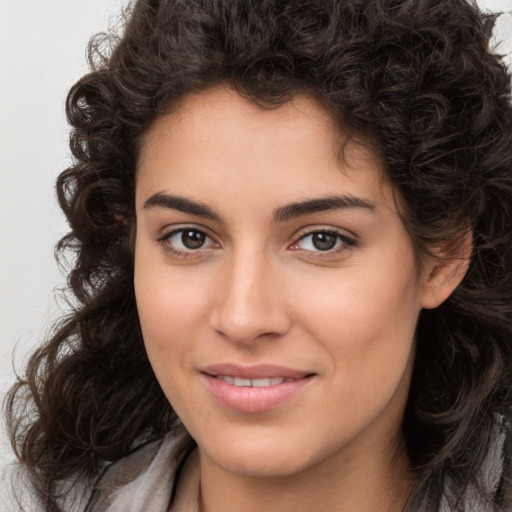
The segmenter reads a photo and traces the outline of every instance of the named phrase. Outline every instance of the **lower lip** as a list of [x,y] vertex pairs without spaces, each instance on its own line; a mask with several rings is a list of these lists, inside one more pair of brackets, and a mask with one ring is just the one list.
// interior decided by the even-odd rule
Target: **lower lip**
[[261,387],[241,387],[233,385],[207,374],[202,374],[203,379],[207,387],[211,393],[221,404],[230,409],[245,413],[256,413],[268,411],[276,408],[293,398],[306,386],[311,382],[313,376],[309,376],[289,382],[285,382],[273,386]]

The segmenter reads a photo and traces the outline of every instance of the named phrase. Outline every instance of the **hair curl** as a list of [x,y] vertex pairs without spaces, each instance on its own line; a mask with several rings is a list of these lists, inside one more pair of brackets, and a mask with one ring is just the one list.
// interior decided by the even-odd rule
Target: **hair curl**
[[[495,511],[509,510],[512,488],[503,477],[492,493],[485,484],[485,458],[493,441],[509,428],[512,346],[512,120],[509,76],[499,58],[489,51],[484,19],[474,6],[462,0],[139,0],[131,8],[124,32],[111,50],[104,52],[105,36],[92,40],[88,53],[92,70],[71,89],[67,101],[67,116],[73,128],[70,144],[74,162],[57,180],[58,199],[72,229],[57,246],[59,252],[72,251],[75,260],[67,282],[76,302],[72,313],[62,321],[49,341],[32,355],[25,378],[12,387],[6,403],[12,443],[47,511],[60,511],[65,480],[92,480],[104,463],[122,458],[140,439],[161,437],[176,421],[175,414],[159,387],[145,353],[135,302],[130,238],[134,220],[134,189],[139,149],[150,124],[186,95],[225,83],[265,109],[279,106],[297,94],[311,94],[351,133],[363,135],[382,156],[388,176],[403,200],[402,218],[419,253],[451,243],[471,228],[475,247],[466,277],[450,298],[437,309],[421,312],[418,328],[418,352],[402,431],[418,481],[407,510],[435,511],[446,493],[453,510],[464,510],[464,497],[471,488]],[[504,474],[510,471],[510,439],[505,440]]]

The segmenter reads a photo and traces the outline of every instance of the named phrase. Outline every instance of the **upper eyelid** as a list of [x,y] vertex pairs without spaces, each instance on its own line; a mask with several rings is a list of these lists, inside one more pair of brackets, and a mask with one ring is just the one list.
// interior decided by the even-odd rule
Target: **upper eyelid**
[[182,224],[178,224],[168,225],[158,230],[158,239],[156,240],[164,239],[177,232],[187,230],[193,230],[198,231],[203,233],[207,236],[213,239],[218,238],[212,234],[211,230],[205,226],[199,224],[191,223],[184,223]]
[[[328,233],[335,235],[341,241],[341,245],[347,247],[352,247],[356,245],[357,241],[352,237],[343,234],[337,231],[324,231],[323,233]],[[296,245],[302,242],[311,236],[317,233],[322,233],[321,231],[314,231],[305,234],[301,236],[289,245],[289,247]],[[335,248],[323,251],[318,251],[327,255],[327,254],[341,250],[341,247]],[[317,252],[310,249],[302,249],[308,252]]]
[[298,241],[303,240],[309,237],[319,233],[333,235],[338,237],[343,240],[348,241],[355,241],[354,238],[344,234],[344,233],[337,231],[329,230],[321,231],[317,230],[319,231],[314,231],[306,233],[298,238]]
[[316,233],[322,232],[326,233],[330,232],[335,233],[339,235],[356,241],[359,237],[352,232],[348,230],[343,228],[326,225],[315,225],[311,226],[307,226],[295,231],[291,237],[292,241],[297,241],[309,235]]

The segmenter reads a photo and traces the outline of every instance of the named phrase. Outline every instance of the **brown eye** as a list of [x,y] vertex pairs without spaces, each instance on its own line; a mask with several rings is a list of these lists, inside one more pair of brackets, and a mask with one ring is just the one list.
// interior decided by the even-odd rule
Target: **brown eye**
[[336,245],[340,236],[336,233],[320,232],[318,233],[314,233],[311,237],[311,242],[315,249],[322,251],[327,251],[333,249]]
[[190,256],[194,253],[200,254],[203,249],[215,248],[219,246],[214,241],[214,240],[201,230],[190,228],[180,228],[164,235],[158,241],[167,252],[183,255],[187,252]]
[[201,248],[204,244],[206,239],[206,235],[200,231],[192,230],[184,230],[181,235],[181,241],[184,247],[188,249],[197,249]]
[[334,255],[347,249],[354,246],[356,243],[355,239],[348,236],[344,233],[332,230],[312,230],[301,236],[299,240],[290,246],[290,249],[295,250],[300,250],[307,253],[315,254],[326,253],[326,257],[330,254]]

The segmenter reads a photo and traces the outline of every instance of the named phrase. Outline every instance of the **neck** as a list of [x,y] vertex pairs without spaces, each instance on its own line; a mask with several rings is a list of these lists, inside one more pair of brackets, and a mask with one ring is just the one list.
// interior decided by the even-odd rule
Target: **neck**
[[402,512],[414,485],[414,478],[410,471],[406,452],[403,448],[399,453],[387,454],[382,451],[374,451],[363,460],[357,456],[335,456],[297,474],[281,477],[258,477],[232,473],[214,464],[207,456],[201,455],[199,464],[201,476],[200,501],[199,508],[200,512],[258,512],[262,510],[278,510],[282,512],[331,512],[335,510],[339,512],[375,512],[383,510],[390,512]]

